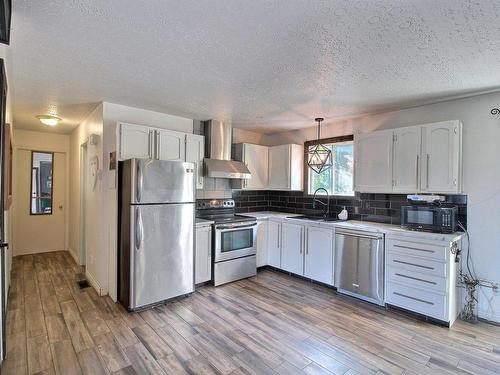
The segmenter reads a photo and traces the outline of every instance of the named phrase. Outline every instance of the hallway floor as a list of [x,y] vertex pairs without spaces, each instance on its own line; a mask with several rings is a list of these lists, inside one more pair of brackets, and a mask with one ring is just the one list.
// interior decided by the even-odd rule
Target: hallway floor
[[79,289],[76,282],[80,269],[67,252],[55,252],[14,258],[7,319],[7,356],[2,374],[165,374],[376,374],[500,374],[500,327],[482,323],[471,325],[459,321],[450,329],[426,323],[401,314],[335,294],[332,290],[275,272],[261,271],[256,277],[216,288],[208,286],[201,288],[190,297],[140,313],[129,314],[119,305],[113,303],[109,297],[99,297],[92,288]]

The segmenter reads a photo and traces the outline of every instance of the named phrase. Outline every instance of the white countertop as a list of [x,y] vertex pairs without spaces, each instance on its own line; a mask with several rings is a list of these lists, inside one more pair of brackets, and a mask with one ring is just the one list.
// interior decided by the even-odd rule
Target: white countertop
[[403,236],[423,238],[435,241],[454,241],[460,238],[463,234],[463,232],[457,232],[450,234],[433,233],[413,231],[403,228],[399,225],[387,224],[372,222],[353,220],[328,222],[299,219],[294,219],[293,216],[301,216],[303,215],[279,212],[267,211],[260,211],[258,212],[242,213],[242,215],[254,217],[260,220],[264,220],[272,218],[283,220],[292,221],[297,223],[301,222],[308,225],[313,225],[323,227],[335,227],[351,229],[361,229],[380,232],[389,235],[401,235]]

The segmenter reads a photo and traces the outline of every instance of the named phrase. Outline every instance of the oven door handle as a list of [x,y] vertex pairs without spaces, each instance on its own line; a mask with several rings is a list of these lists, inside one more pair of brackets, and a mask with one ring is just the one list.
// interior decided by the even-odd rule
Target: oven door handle
[[246,225],[240,225],[242,226],[234,225],[224,225],[216,226],[216,230],[233,229],[240,229],[253,227],[257,225],[257,223],[252,223],[254,224]]

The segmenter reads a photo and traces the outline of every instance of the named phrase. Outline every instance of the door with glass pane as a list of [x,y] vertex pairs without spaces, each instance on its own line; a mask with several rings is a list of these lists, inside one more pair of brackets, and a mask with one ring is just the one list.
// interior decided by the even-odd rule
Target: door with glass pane
[[66,169],[66,157],[64,153],[26,150],[21,149],[17,152],[15,165],[16,169],[15,210],[13,231],[14,249],[16,255],[65,250],[65,199]]

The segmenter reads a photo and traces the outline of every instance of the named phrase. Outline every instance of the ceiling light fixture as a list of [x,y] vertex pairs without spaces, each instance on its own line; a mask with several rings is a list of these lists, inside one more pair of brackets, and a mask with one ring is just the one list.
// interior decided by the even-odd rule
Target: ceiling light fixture
[[320,129],[321,123],[325,118],[316,118],[315,120],[318,124],[317,136],[318,144],[311,146],[309,146],[307,163],[310,168],[314,171],[319,174],[329,169],[332,165],[331,153],[331,149],[320,143],[321,137]]
[[62,119],[56,116],[50,115],[37,115],[36,118],[40,120],[43,124],[50,126],[56,126]]

